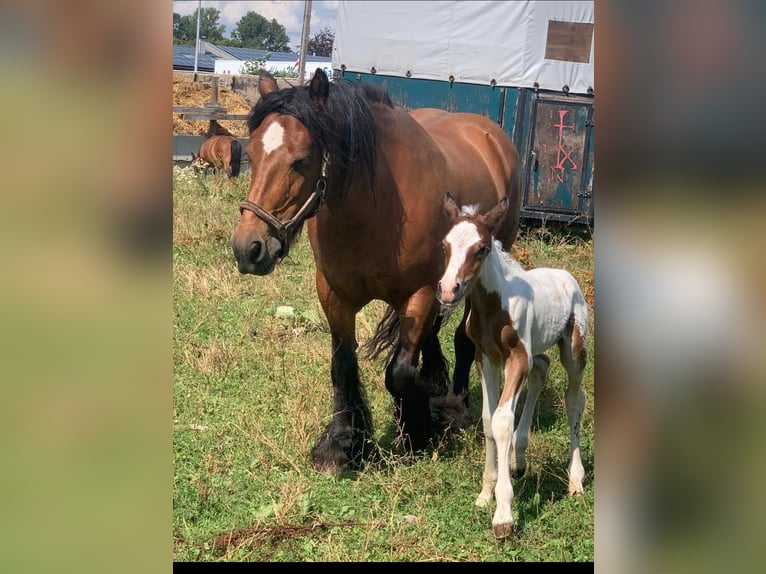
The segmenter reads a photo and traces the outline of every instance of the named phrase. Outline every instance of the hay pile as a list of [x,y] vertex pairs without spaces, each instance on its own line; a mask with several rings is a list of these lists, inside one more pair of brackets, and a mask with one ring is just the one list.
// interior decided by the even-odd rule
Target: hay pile
[[[173,77],[173,106],[202,106],[211,101],[211,85],[207,83],[194,82],[178,77]],[[244,97],[228,88],[220,86],[218,93],[218,102],[229,114],[248,114],[251,108]],[[209,121],[199,121],[181,120],[181,114],[173,113],[173,133],[188,135],[205,135],[209,127]],[[235,137],[249,137],[246,121],[219,120],[218,123]]]

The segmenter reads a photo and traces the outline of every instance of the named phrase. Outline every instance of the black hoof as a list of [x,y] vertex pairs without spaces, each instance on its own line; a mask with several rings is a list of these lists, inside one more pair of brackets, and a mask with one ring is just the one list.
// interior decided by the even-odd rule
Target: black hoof
[[347,471],[356,471],[361,469],[365,463],[376,458],[377,450],[372,440],[361,433],[346,432],[333,435],[326,431],[311,451],[311,459],[315,469],[319,472],[332,475],[336,477]]

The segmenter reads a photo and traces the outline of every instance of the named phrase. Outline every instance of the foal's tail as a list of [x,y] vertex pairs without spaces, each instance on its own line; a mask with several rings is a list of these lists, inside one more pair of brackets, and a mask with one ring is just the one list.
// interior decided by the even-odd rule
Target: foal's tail
[[372,338],[361,346],[361,356],[365,359],[374,359],[388,349],[388,356],[386,362],[389,362],[394,349],[394,344],[398,338],[400,325],[399,318],[393,307],[389,305],[383,317],[379,323]]
[[231,154],[230,167],[231,177],[237,177],[240,172],[242,150],[240,142],[236,139],[233,139],[231,143]]

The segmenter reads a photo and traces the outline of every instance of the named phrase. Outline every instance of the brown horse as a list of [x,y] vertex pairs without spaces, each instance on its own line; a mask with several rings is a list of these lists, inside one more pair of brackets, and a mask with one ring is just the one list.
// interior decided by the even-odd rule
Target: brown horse
[[217,172],[224,171],[229,178],[233,178],[239,176],[242,151],[241,144],[235,137],[228,135],[214,135],[204,141],[196,155],[192,151],[192,168],[197,172],[201,171],[206,173],[211,168]]
[[395,414],[405,449],[420,450],[445,426],[445,412],[456,407],[464,410],[474,346],[465,333],[465,313],[454,339],[456,362],[449,402],[446,398],[450,374],[437,337],[443,319],[434,291],[445,266],[440,242],[450,227],[441,205],[446,190],[463,204],[476,204],[485,211],[507,196],[510,206],[496,233],[508,250],[518,231],[520,204],[519,156],[510,138],[496,123],[480,115],[424,109],[411,112],[392,103],[386,91],[363,83],[345,82],[331,84],[320,68],[307,86],[279,89],[273,76],[262,71],[259,81],[260,98],[249,117],[250,135],[246,150],[254,167],[247,198],[240,205],[241,218],[230,242],[241,274],[267,275],[284,258],[306,221],[315,262],[317,293],[331,331],[332,419],[311,451],[312,461],[318,470],[334,474],[359,467],[376,452],[371,416],[360,382],[355,321],[356,314],[372,300],[382,300],[390,306],[366,348],[370,357],[389,350],[384,384],[394,398]]

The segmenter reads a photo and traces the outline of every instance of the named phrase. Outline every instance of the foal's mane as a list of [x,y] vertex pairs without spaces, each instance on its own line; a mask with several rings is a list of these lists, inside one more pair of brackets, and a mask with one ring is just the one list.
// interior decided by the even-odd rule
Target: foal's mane
[[512,256],[511,252],[507,251],[503,248],[502,242],[498,240],[493,238],[492,243],[494,249],[498,254],[505,262],[508,265],[515,270],[523,272],[527,270]]
[[328,97],[324,108],[320,108],[310,99],[308,86],[291,87],[269,93],[260,99],[252,109],[248,121],[249,133],[253,132],[269,113],[274,112],[293,116],[305,125],[322,152],[329,154],[332,169],[339,176],[342,190],[346,189],[353,170],[357,169],[367,174],[371,183],[375,181],[375,164],[377,137],[375,122],[370,107],[371,103],[394,107],[386,89],[372,85],[345,81],[340,83],[330,83]]

